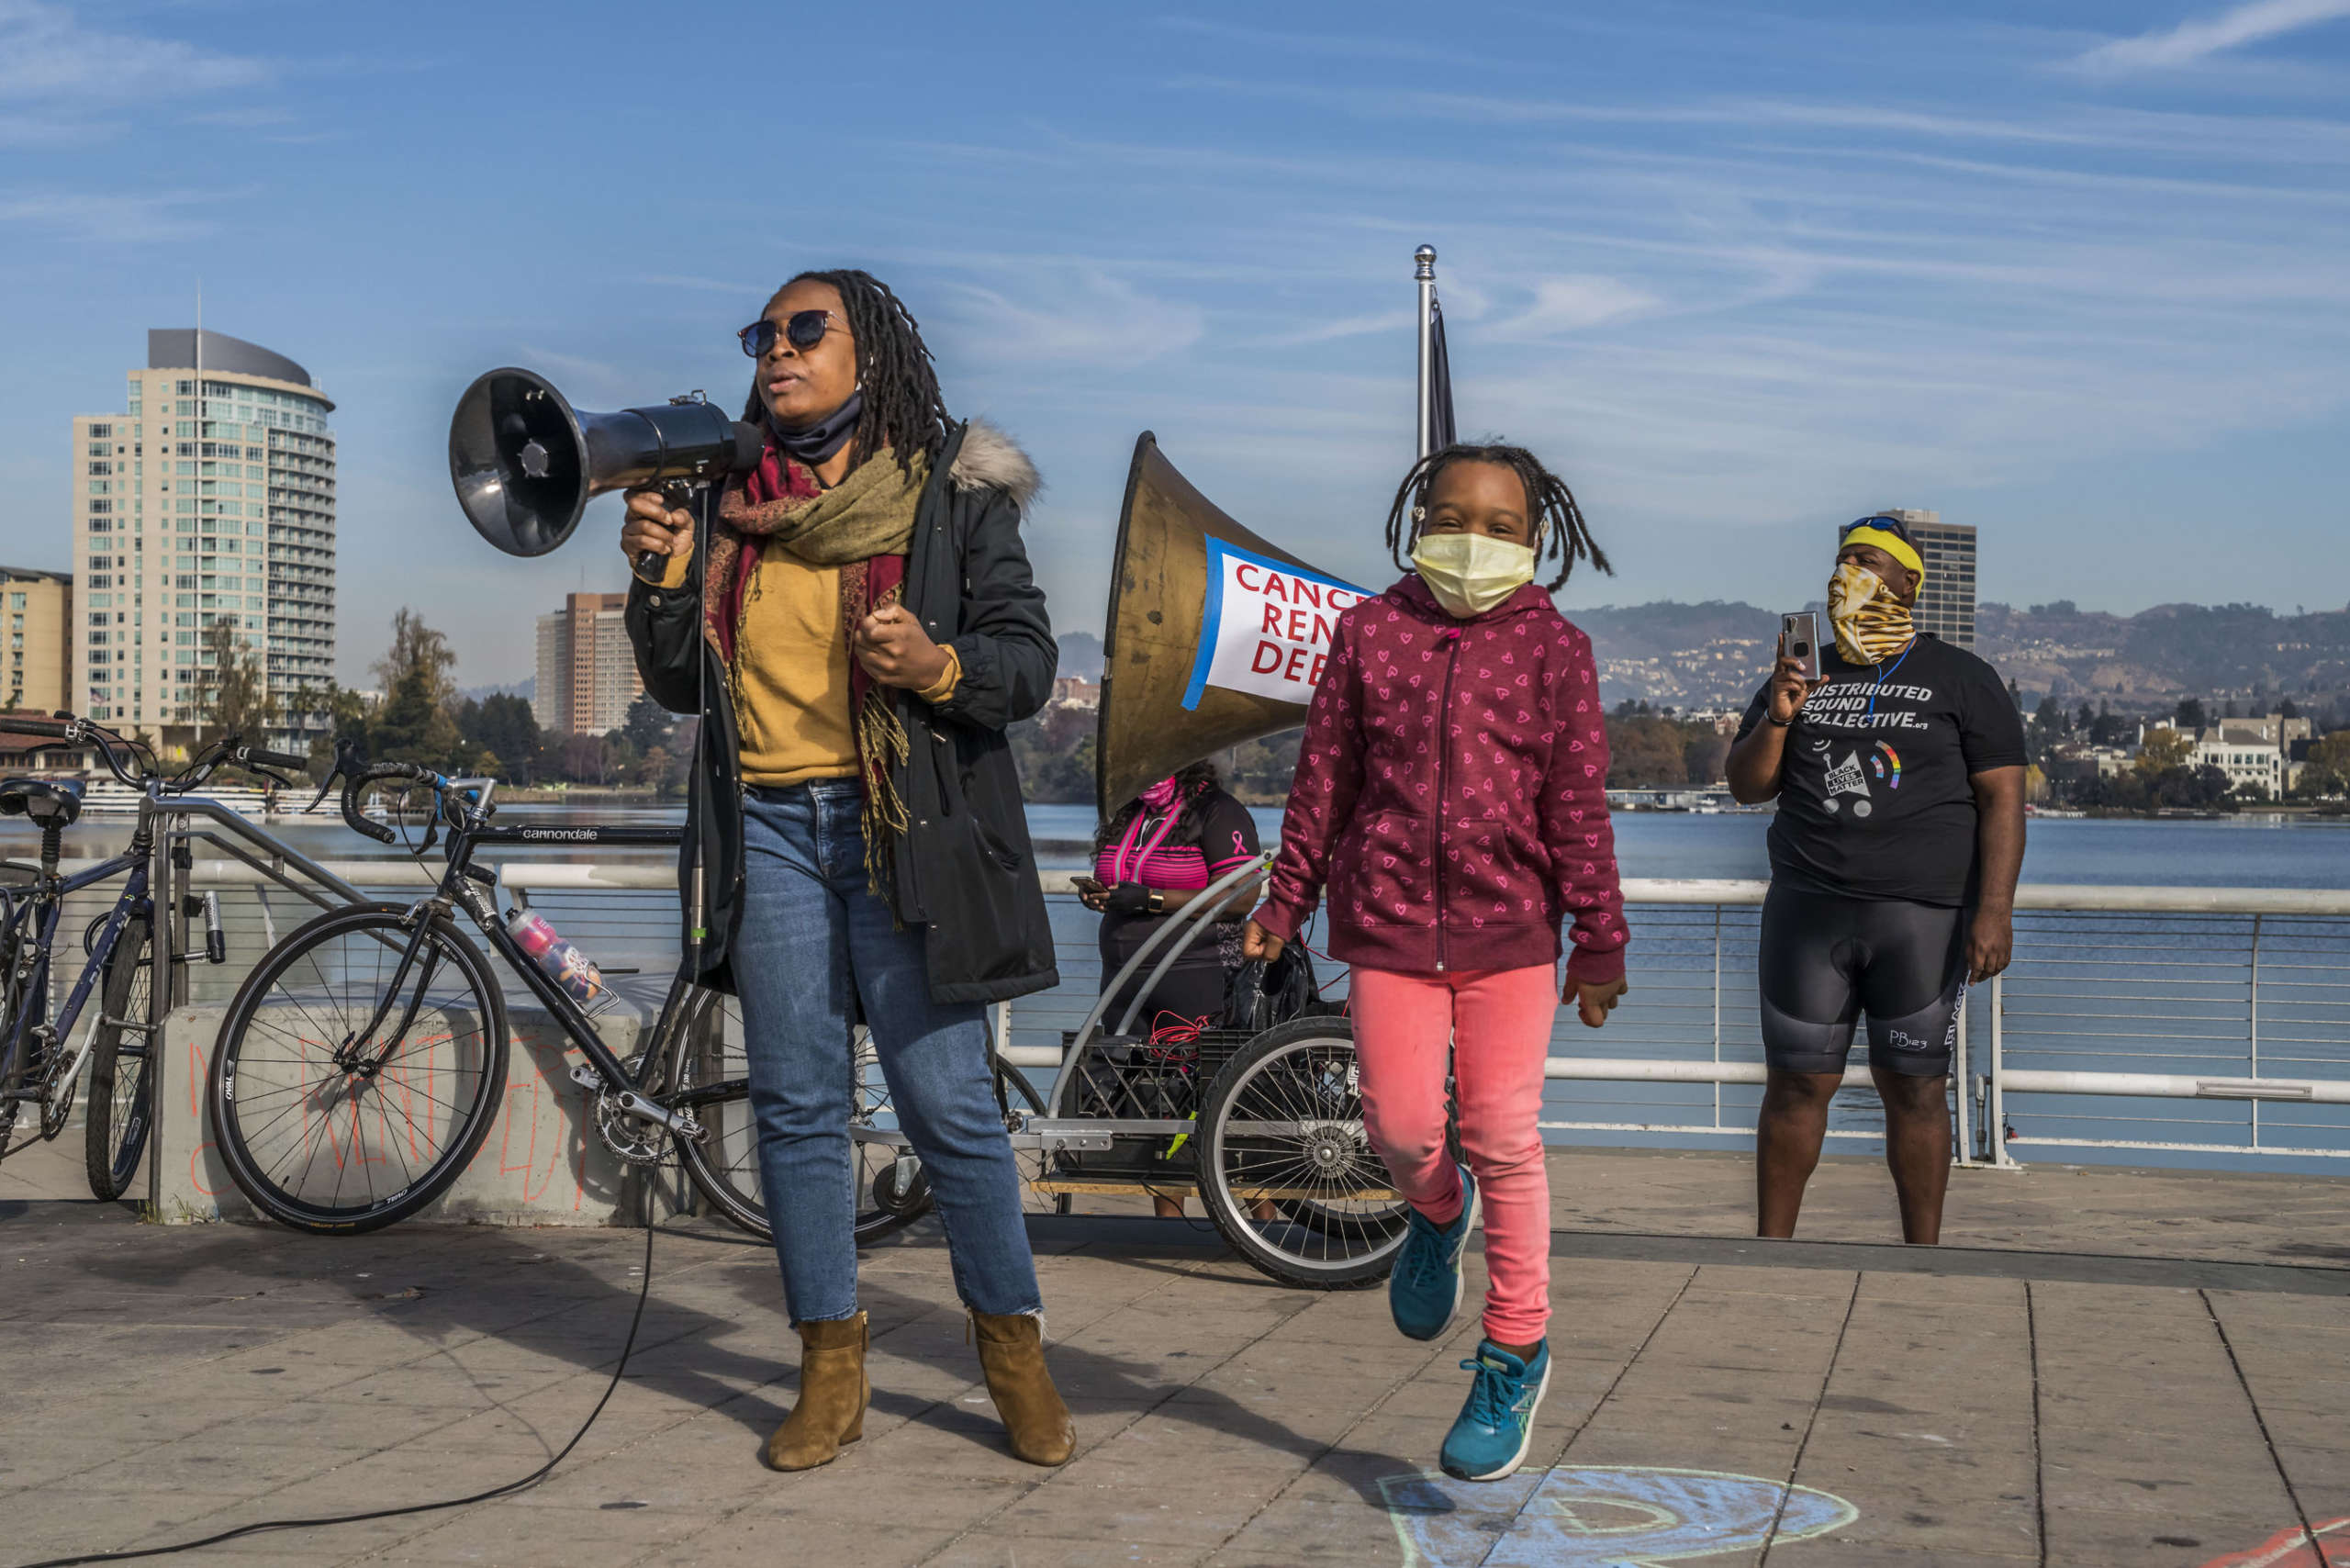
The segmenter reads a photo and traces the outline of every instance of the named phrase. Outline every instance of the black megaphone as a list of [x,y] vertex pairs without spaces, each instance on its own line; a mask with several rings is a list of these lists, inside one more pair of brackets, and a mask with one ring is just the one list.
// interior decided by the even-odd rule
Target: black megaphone
[[450,431],[450,465],[456,494],[469,521],[485,539],[504,553],[525,557],[549,554],[569,538],[591,497],[613,490],[661,483],[678,505],[689,488],[757,467],[765,442],[757,427],[731,420],[698,394],[665,405],[599,413],[576,411],[548,380],[528,370],[508,366],[478,376],[459,400]]

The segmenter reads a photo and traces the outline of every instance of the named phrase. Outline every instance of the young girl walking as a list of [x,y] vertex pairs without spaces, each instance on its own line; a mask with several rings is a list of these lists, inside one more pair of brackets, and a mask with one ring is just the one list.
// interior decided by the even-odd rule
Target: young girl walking
[[[1461,1479],[1499,1480],[1520,1465],[1548,1380],[1549,1187],[1538,1119],[1552,1019],[1561,1000],[1596,1029],[1624,993],[1626,929],[1605,792],[1609,756],[1589,637],[1563,619],[1533,578],[1546,555],[1559,564],[1550,591],[1562,586],[1578,559],[1609,571],[1568,488],[1524,448],[1450,445],[1421,460],[1403,481],[1387,521],[1388,548],[1411,575],[1342,615],[1311,708],[1269,893],[1244,936],[1247,956],[1271,958],[1304,928],[1326,886],[1333,956],[1352,966],[1352,1007],[1368,1134],[1411,1209],[1389,1291],[1394,1322],[1407,1337],[1432,1341],[1449,1328],[1462,1297],[1461,1250],[1483,1209],[1489,1283],[1469,1395],[1440,1451],[1442,1469]],[[1454,1075],[1463,1167],[1446,1151],[1447,1066]],[[1562,918],[1573,926],[1563,991],[1556,989]]]

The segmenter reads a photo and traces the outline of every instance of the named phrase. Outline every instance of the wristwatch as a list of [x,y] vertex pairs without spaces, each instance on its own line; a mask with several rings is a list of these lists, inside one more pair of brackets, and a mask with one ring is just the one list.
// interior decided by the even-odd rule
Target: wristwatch
[[1150,891],[1147,902],[1147,910],[1154,914],[1164,913],[1166,907],[1163,890],[1155,889]]

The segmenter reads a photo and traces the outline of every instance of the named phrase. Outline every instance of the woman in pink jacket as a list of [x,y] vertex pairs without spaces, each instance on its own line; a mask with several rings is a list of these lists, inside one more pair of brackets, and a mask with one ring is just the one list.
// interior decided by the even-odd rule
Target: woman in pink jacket
[[[1539,1115],[1556,997],[1597,1028],[1625,992],[1625,923],[1605,792],[1609,754],[1590,643],[1531,581],[1543,556],[1557,560],[1556,591],[1580,558],[1608,571],[1568,489],[1527,450],[1505,445],[1453,445],[1427,456],[1404,478],[1387,522],[1390,553],[1413,574],[1342,615],[1311,708],[1270,890],[1244,939],[1248,957],[1272,958],[1303,929],[1327,888],[1332,955],[1352,966],[1352,1006],[1368,1133],[1412,1211],[1389,1291],[1394,1321],[1407,1337],[1434,1340],[1449,1328],[1462,1295],[1460,1252],[1483,1206],[1489,1284],[1470,1396],[1440,1450],[1443,1469],[1463,1479],[1500,1479],[1522,1462],[1550,1368],[1547,1345],[1550,1203]],[[1447,1066],[1454,1073],[1464,1168],[1447,1156]],[[1556,989],[1562,919],[1573,926],[1563,993]]]

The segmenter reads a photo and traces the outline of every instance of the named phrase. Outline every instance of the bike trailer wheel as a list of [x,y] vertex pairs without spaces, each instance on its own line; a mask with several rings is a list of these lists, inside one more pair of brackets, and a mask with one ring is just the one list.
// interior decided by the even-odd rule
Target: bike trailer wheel
[[[1405,1236],[1407,1210],[1365,1133],[1351,1023],[1341,1016],[1300,1018],[1267,1030],[1236,1053],[1214,1080],[1203,1100],[1194,1143],[1200,1193],[1211,1219],[1228,1244],[1260,1271],[1283,1282],[1326,1289],[1360,1288],[1384,1279]],[[1259,1208],[1270,1204],[1272,1217],[1259,1217]]]

